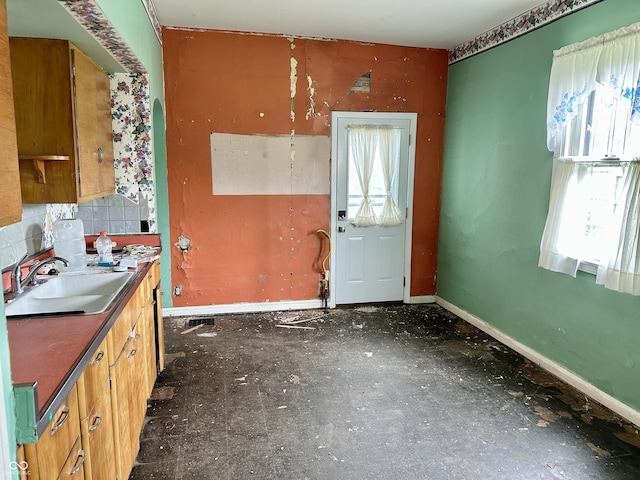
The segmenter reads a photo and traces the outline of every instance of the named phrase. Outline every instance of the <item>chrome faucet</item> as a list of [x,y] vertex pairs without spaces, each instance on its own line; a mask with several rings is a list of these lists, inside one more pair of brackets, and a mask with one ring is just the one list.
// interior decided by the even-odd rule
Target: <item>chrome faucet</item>
[[25,254],[15,265],[11,273],[11,294],[18,294],[23,293],[24,289],[35,276],[40,268],[45,265],[58,261],[62,262],[66,266],[70,265],[69,264],[68,260],[62,257],[56,256],[48,257],[33,263],[30,267],[30,271],[23,280],[21,265],[25,260],[29,254]]

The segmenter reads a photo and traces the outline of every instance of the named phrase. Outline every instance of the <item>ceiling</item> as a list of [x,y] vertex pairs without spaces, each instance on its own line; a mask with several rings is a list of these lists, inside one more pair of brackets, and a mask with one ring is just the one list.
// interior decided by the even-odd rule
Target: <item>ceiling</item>
[[418,47],[450,49],[473,38],[546,2],[541,0],[325,0],[312,2],[307,0],[151,0],[162,26],[275,34],[290,36],[348,40]]
[[[337,39],[418,47],[450,49],[473,38],[542,4],[540,0],[324,0],[312,3],[308,0],[136,0],[151,2],[162,25],[172,27],[263,33],[310,38]],[[7,0],[9,35],[21,36],[69,39],[109,72],[124,72],[124,67],[63,8],[59,0]]]

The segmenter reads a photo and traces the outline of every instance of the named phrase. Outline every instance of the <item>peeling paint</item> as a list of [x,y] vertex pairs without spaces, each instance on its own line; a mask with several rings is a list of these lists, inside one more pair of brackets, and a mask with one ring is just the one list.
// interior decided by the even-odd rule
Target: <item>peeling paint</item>
[[191,246],[191,240],[188,238],[182,235],[181,234],[178,240],[174,245],[179,248],[182,252],[187,252],[190,250]]
[[315,109],[315,101],[314,97],[315,93],[315,89],[312,85],[313,83],[311,75],[307,75],[308,88],[309,94],[310,107],[307,111],[305,118],[307,121],[311,117],[317,116]]
[[297,90],[297,67],[298,63],[296,59],[292,56],[290,60],[290,88],[291,108],[290,113],[292,122],[296,121],[295,120],[295,98]]

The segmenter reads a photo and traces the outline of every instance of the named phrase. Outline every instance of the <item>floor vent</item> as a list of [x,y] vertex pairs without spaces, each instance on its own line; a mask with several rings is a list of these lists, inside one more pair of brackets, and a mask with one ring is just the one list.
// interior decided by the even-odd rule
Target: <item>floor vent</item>
[[214,323],[214,318],[210,317],[200,317],[196,318],[192,318],[188,320],[188,327],[191,327],[201,325],[205,325],[212,326],[216,323]]

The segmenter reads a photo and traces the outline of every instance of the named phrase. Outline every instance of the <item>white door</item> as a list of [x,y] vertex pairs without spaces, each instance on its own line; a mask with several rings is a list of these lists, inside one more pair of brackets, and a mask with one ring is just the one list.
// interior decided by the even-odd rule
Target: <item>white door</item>
[[415,138],[416,114],[404,113],[334,112],[332,118],[332,232],[335,246],[331,261],[332,305],[408,300],[408,284],[410,241],[410,210],[412,195],[414,150],[410,138]]

